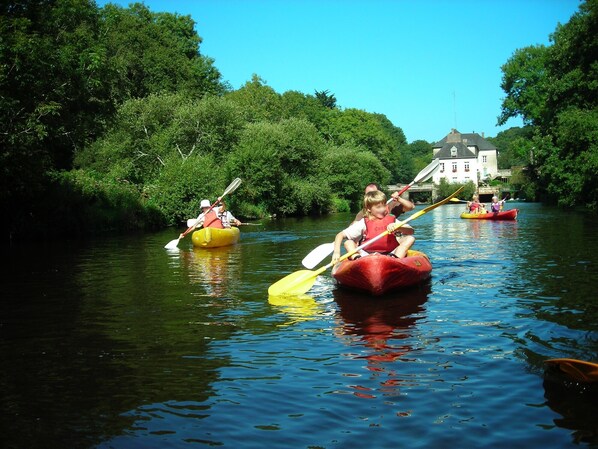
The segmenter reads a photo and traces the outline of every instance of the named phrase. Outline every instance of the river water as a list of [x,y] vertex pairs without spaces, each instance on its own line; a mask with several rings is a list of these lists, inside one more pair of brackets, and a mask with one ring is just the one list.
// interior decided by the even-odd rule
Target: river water
[[315,246],[331,240],[352,218],[346,213],[323,218],[283,219],[243,228],[239,245],[215,250],[192,249],[190,237],[181,241],[176,252],[162,248],[182,230],[173,228],[159,233],[9,249],[5,252],[0,313],[1,392],[0,448],[187,448],[191,447],[270,448],[463,448],[598,447],[598,403],[595,390],[545,377],[543,360],[558,356],[598,361],[598,310],[595,290],[598,277],[598,236],[595,231],[595,217],[526,203],[508,204],[521,210],[517,222],[491,222],[459,219],[462,205],[445,205],[413,221],[417,240],[414,248],[428,253],[433,265],[432,279],[422,286],[378,299],[336,288],[328,270],[306,295],[291,299],[267,298],[268,285],[301,268],[300,261]]

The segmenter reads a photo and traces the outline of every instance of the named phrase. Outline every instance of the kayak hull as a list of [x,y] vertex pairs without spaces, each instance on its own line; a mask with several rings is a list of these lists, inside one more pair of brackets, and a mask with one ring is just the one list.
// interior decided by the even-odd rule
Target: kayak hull
[[240,240],[240,233],[239,229],[235,227],[223,229],[217,228],[209,228],[202,228],[192,233],[192,240],[194,247],[205,248],[213,248],[234,245]]
[[340,286],[369,293],[377,296],[422,282],[430,277],[432,267],[428,258],[424,253],[417,251],[409,251],[407,257],[400,259],[376,253],[353,260],[346,259],[337,266],[332,275]]
[[566,358],[560,358],[558,359],[553,359],[545,360],[544,363],[549,367],[556,370],[570,379],[577,382],[584,383],[594,383],[598,385],[598,363]]
[[516,220],[518,213],[518,209],[511,209],[506,211],[494,212],[490,212],[483,214],[472,213],[464,212],[461,214],[461,218],[466,219],[473,219],[496,220]]

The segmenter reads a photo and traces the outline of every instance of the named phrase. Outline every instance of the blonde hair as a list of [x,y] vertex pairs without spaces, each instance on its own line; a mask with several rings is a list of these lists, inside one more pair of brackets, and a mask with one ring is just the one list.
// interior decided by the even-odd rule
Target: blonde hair
[[365,194],[364,199],[364,214],[367,218],[371,218],[370,210],[372,206],[379,204],[386,204],[386,196],[382,191],[376,190],[378,191],[372,191]]

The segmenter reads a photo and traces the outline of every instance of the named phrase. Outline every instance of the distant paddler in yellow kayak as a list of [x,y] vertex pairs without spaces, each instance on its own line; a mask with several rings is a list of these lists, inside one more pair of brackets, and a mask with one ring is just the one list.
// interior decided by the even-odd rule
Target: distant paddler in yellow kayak
[[202,211],[195,223],[195,228],[202,228],[192,233],[192,242],[195,247],[208,248],[227,246],[236,244],[240,238],[240,230],[236,227],[231,227],[231,223],[237,226],[242,223],[234,217],[222,202],[220,207],[212,208],[208,199],[203,199],[200,204]]
[[[208,200],[202,200],[202,212],[197,218],[194,223],[188,224],[188,229],[179,235],[179,237],[169,242],[164,248],[171,250],[177,248],[179,241],[191,232],[195,230],[198,223],[200,222],[204,225],[205,229],[210,229],[208,238],[199,241],[199,246],[204,247],[226,246],[238,242],[239,234],[234,239],[235,229],[238,234],[239,230],[235,228],[228,230],[224,229],[221,220],[217,217],[216,212],[212,210],[221,202],[225,195],[233,192],[238,188],[242,181],[240,178],[236,178],[226,189],[214,204],[210,205]],[[224,235],[229,234],[229,237],[225,239],[213,239],[211,231],[212,227],[206,227],[213,223],[214,226],[220,226],[214,229],[216,234],[220,234]],[[214,212],[214,216],[209,216],[210,212]],[[207,210],[203,207],[207,203]],[[194,244],[196,244],[194,239]]]

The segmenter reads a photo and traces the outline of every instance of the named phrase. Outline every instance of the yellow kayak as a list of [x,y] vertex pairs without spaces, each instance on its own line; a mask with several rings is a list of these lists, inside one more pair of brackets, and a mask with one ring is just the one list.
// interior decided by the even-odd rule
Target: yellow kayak
[[195,247],[210,248],[234,245],[240,240],[240,233],[239,229],[235,227],[223,229],[217,228],[202,228],[192,233],[192,242]]

